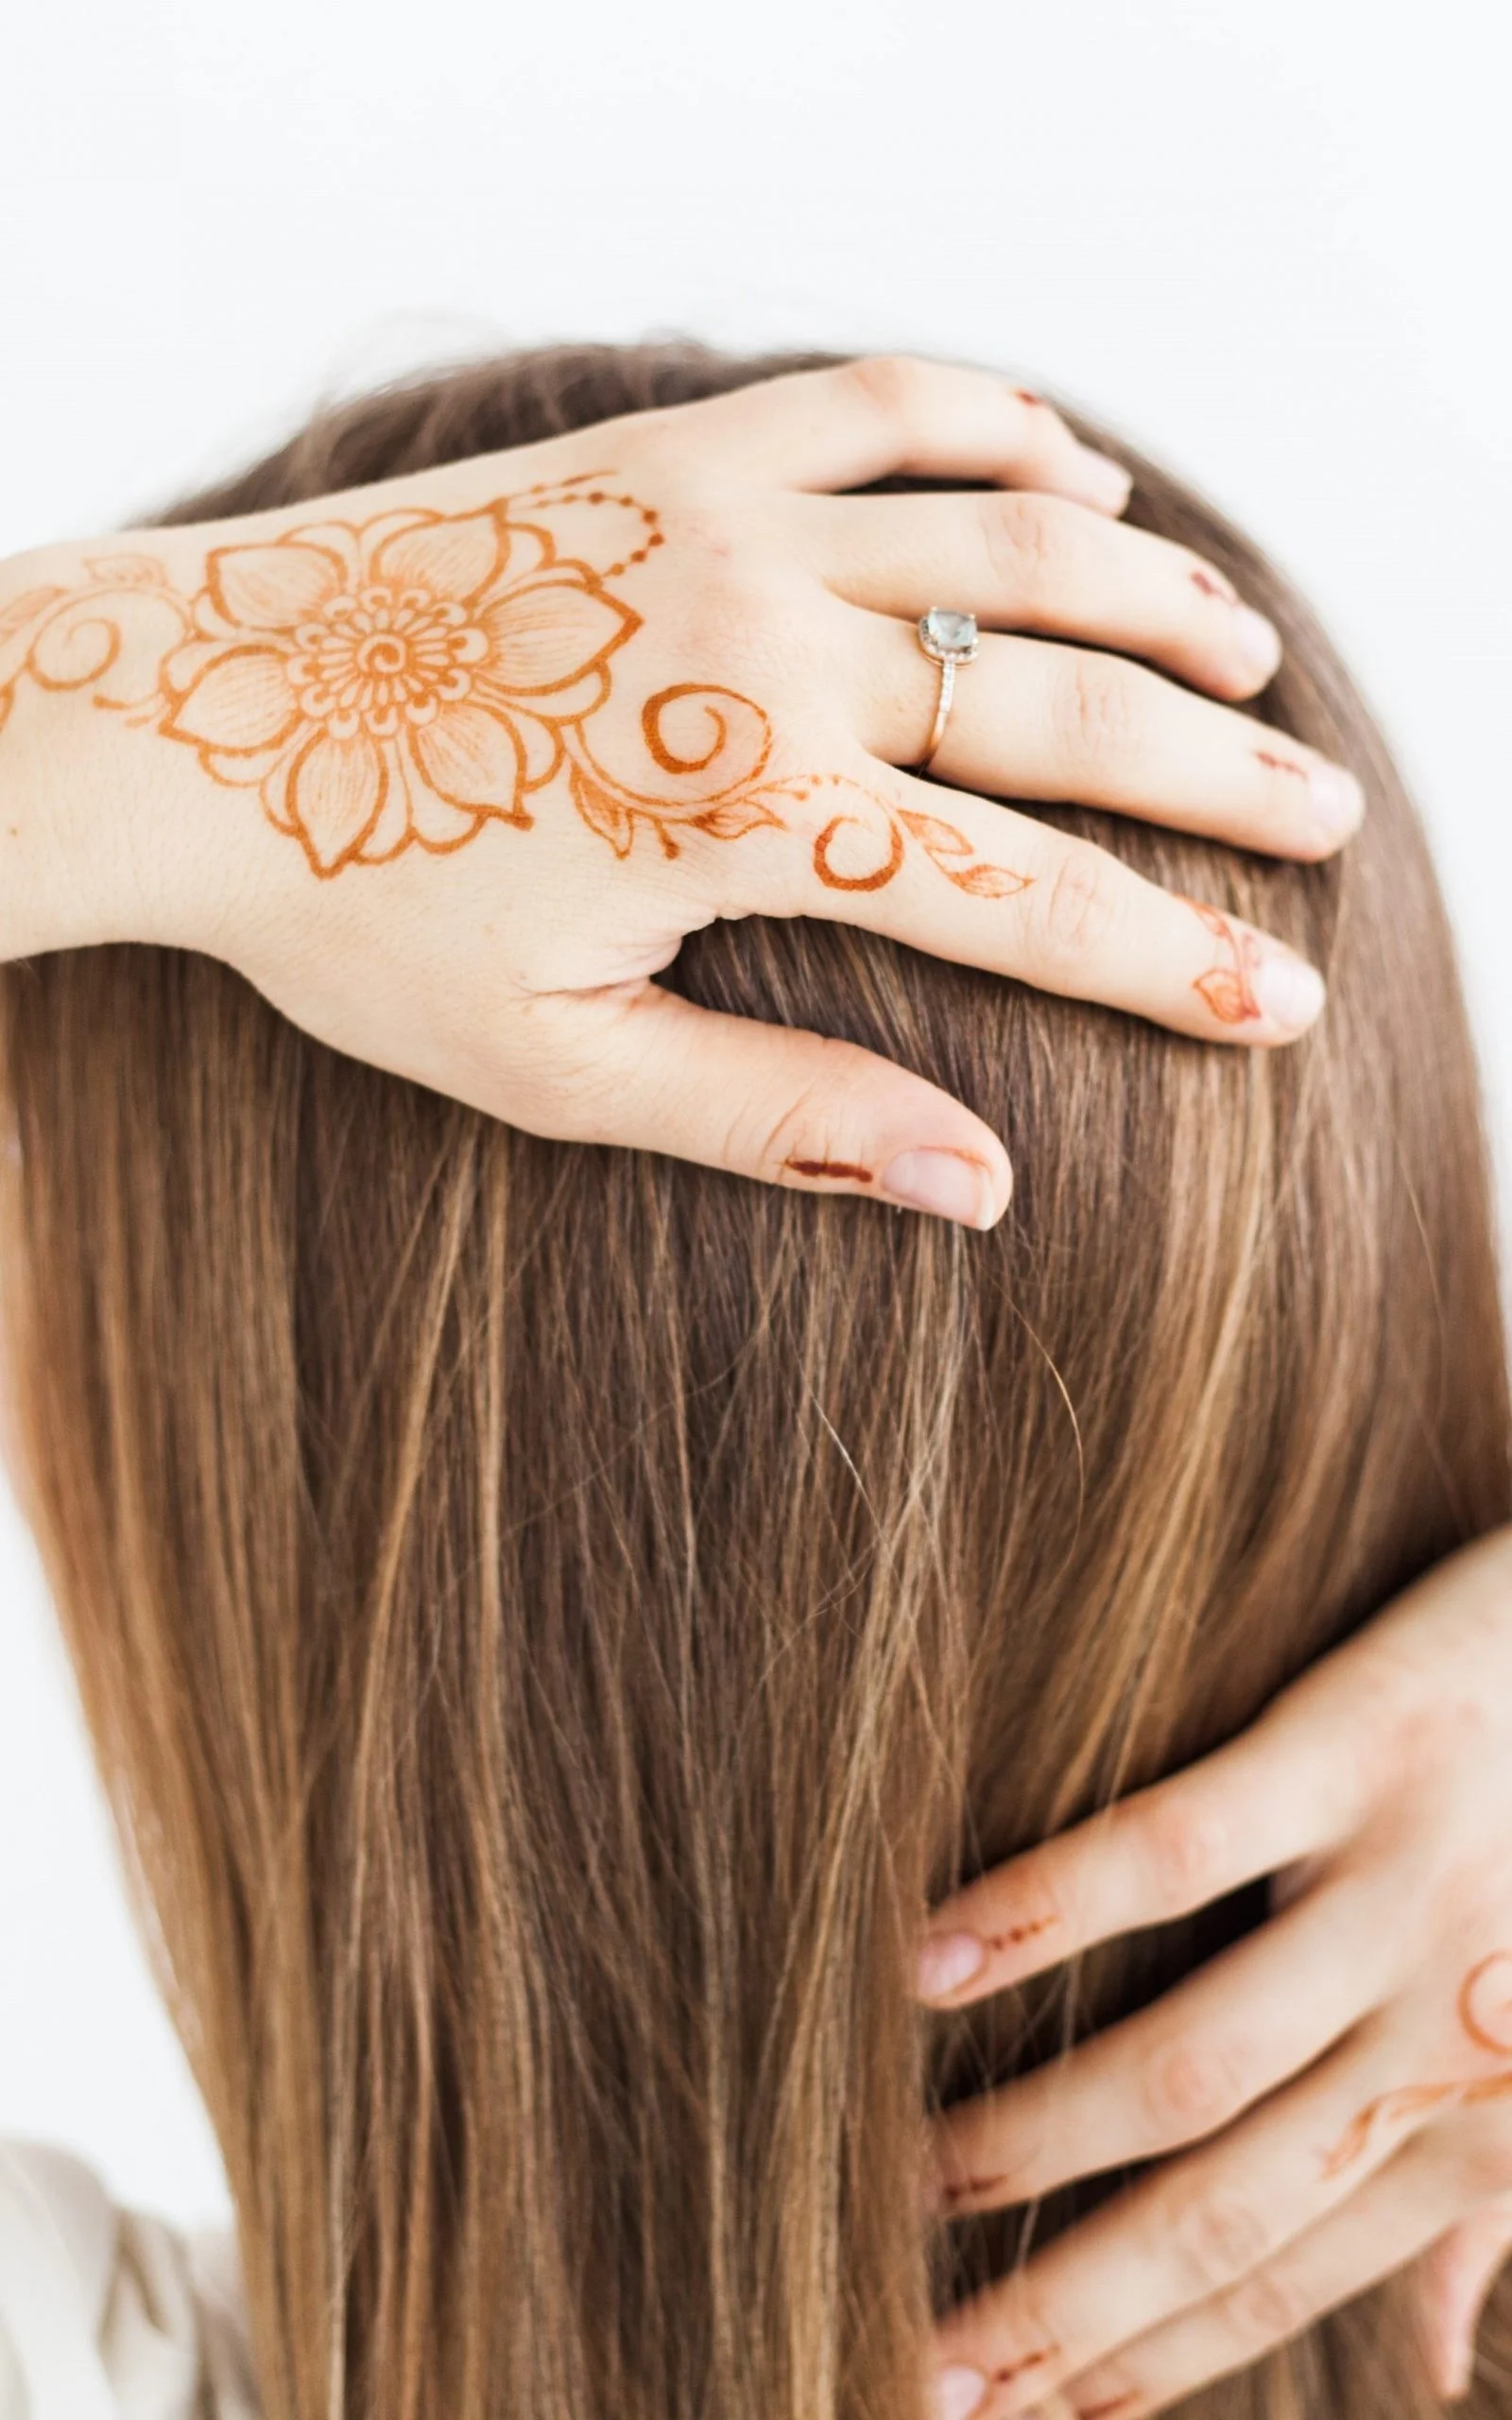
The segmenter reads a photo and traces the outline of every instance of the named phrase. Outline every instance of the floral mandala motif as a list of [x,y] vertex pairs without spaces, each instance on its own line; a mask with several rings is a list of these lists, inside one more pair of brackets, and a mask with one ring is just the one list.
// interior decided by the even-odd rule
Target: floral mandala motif
[[[603,474],[566,479],[455,514],[410,508],[358,524],[333,518],[210,552],[199,591],[184,595],[156,557],[135,552],[86,562],[83,584],[37,588],[0,607],[0,729],[25,673],[42,689],[92,691],[94,701],[192,749],[215,784],[256,791],[268,821],[299,842],[318,877],[389,862],[412,848],[438,855],[461,849],[490,822],[529,828],[532,799],[558,779],[583,824],[623,859],[644,832],[672,859],[693,833],[730,842],[760,828],[787,829],[794,807],[827,816],[811,843],[814,873],[827,889],[866,893],[887,886],[914,849],[955,889],[980,899],[1010,898],[1032,878],[980,858],[967,835],[935,816],[896,805],[844,773],[771,774],[772,721],[757,701],[712,683],[675,682],[643,700],[639,720],[644,768],[634,779],[603,761],[588,727],[611,692],[611,660],[643,625],[608,585],[665,543],[657,511],[598,484]],[[640,537],[604,572],[559,549],[548,519],[576,507],[611,507]]]
[[492,507],[459,517],[415,511],[389,514],[360,528],[336,521],[293,530],[267,544],[220,548],[209,557],[206,586],[194,604],[194,635],[166,658],[163,680],[172,701],[163,731],[195,747],[216,780],[257,789],[271,822],[300,838],[316,872],[327,876],[352,863],[382,864],[413,844],[439,854],[466,845],[489,818],[527,826],[526,794],[550,783],[562,760],[562,728],[595,711],[609,692],[608,660],[640,625],[585,563],[558,557],[550,533]]

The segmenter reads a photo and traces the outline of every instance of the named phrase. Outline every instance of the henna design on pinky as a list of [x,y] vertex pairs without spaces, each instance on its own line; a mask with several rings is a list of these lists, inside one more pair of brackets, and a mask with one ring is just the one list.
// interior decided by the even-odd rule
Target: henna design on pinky
[[[210,552],[199,590],[183,595],[157,557],[133,553],[88,561],[84,585],[34,588],[0,612],[0,729],[25,676],[42,689],[93,691],[94,701],[191,749],[215,784],[255,791],[269,823],[299,842],[315,875],[329,880],[351,865],[384,865],[413,849],[442,856],[465,847],[491,822],[530,829],[538,798],[561,780],[580,820],[623,859],[645,832],[674,859],[690,835],[731,841],[758,829],[790,829],[790,810],[830,788],[843,804],[814,842],[815,873],[831,889],[870,890],[892,880],[912,843],[956,889],[982,899],[1014,896],[1030,878],[981,861],[954,825],[900,809],[839,773],[773,778],[771,719],[756,701],[713,683],[675,683],[644,700],[639,723],[651,778],[630,778],[606,761],[590,730],[610,698],[620,655],[644,622],[610,587],[667,543],[656,510],[612,489],[605,471],[541,485],[456,514],[404,508],[358,523],[333,518]],[[606,571],[561,548],[551,522],[579,510],[621,521]],[[848,869],[844,857],[881,822],[882,859]]]
[[1258,749],[1253,752],[1256,761],[1265,768],[1307,781],[1309,777],[1308,769],[1304,765],[1279,755],[1271,752]]
[[1200,566],[1190,573],[1191,582],[1204,595],[1211,598],[1230,604],[1238,601],[1232,587]]
[[1193,988],[1202,996],[1214,1016],[1224,1024],[1236,1025],[1260,1018],[1263,1013],[1253,989],[1252,977],[1263,958],[1259,939],[1211,907],[1188,899],[1187,904],[1220,943],[1220,958],[1215,965],[1194,979]]
[[[1322,2157],[1323,2177],[1333,2178],[1366,2153],[1379,2126],[1408,2119],[1436,2106],[1476,2106],[1512,2097],[1512,2068],[1490,2075],[1452,2083],[1411,2085],[1377,2097],[1357,2114],[1337,2142]],[[1472,2045],[1503,2059],[1512,2056],[1512,1951],[1496,1951],[1482,1960],[1463,1977],[1455,2008],[1462,2029]]]

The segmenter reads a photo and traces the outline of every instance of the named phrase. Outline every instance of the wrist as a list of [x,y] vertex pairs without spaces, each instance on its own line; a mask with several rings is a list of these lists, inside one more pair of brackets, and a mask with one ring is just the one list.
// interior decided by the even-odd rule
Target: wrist
[[164,591],[126,576],[136,558],[108,555],[109,541],[95,547],[54,546],[0,561],[0,960],[109,941],[190,940],[195,930],[194,881],[203,875],[175,838],[191,825],[175,795],[179,768],[151,744],[139,704],[156,686],[163,654],[179,633]]

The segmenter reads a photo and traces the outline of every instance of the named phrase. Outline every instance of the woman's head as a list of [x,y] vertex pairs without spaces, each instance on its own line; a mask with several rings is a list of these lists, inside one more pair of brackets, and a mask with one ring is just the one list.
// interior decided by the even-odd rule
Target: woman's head
[[[1378,735],[1315,624],[1254,551],[1176,483],[1133,460],[1135,520],[1197,545],[1280,624],[1288,651],[1265,715],[1363,773],[1372,817],[1343,861],[1303,869],[1057,809],[1152,876],[1272,929],[1326,969],[1332,1004],[1315,1036],[1280,1055],[1215,1050],[828,925],[720,925],[686,946],[671,978],[705,1003],[852,1036],[959,1092],[1005,1136],[1019,1191],[991,1236],[762,1189],[689,1166],[530,1139],[323,1051],[208,960],[127,948],[59,958],[6,977],[3,1073],[18,1128],[7,1271],[28,1471],[92,1723],[235,2189],[268,2411],[283,2415],[901,2420],[917,2412],[930,2296],[975,2283],[1023,2241],[1018,2220],[931,2231],[917,2216],[920,2110],[1137,2001],[1256,1914],[1253,1903],[1087,1962],[1074,2002],[1054,1982],[970,2018],[920,2019],[910,1999],[912,1934],[926,1895],[1225,1736],[1379,1599],[1508,1511],[1508,1416],[1474,1078],[1443,916],[1416,822]],[[504,361],[349,406],[180,518],[289,502],[765,373],[687,350],[578,350]],[[1335,2416],[1432,2409],[1377,2305],[1204,2400],[1211,2412]]]

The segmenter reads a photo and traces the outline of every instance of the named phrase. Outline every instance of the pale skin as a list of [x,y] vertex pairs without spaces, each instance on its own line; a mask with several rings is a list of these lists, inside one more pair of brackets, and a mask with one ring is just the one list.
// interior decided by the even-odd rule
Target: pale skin
[[[1364,808],[1354,777],[1234,710],[1275,668],[1277,636],[1199,557],[1118,524],[1128,481],[1036,400],[988,375],[902,360],[807,374],[247,520],[48,548],[0,568],[0,958],[117,938],[180,943],[222,957],[320,1039],[542,1134],[660,1150],[766,1182],[865,1195],[988,1228],[1005,1209],[1012,1179],[1001,1140],[947,1093],[851,1045],[701,1011],[656,983],[687,934],[721,916],[812,914],[868,925],[930,952],[1129,1011],[1198,1037],[1262,1047],[1294,1039],[1322,1006],[1319,978],[1285,948],[1015,811],[1014,799],[1076,799],[1281,855],[1318,858],[1343,844]],[[912,626],[937,602],[975,612],[985,632],[928,783],[912,771],[930,730],[938,678]],[[898,470],[992,483],[992,492],[859,497],[833,493]]]
[[[850,1045],[702,1012],[656,983],[686,935],[722,916],[821,915],[1228,1046],[1285,1044],[1319,1013],[1322,985],[1288,950],[1016,812],[1016,799],[1077,800],[1300,859],[1339,848],[1364,811],[1354,777],[1235,710],[1275,669],[1277,637],[1199,557],[1118,524],[1127,480],[1033,399],[980,374],[890,359],[801,377],[251,520],[49,547],[0,565],[0,959],[111,940],[171,942],[221,957],[320,1039],[542,1134],[664,1150],[754,1180],[857,1195],[988,1228],[1007,1207],[1012,1176],[1000,1139],[949,1094]],[[1014,2199],[1096,2159],[1175,2152],[1163,2190],[1184,2192],[1191,2161],[1227,2160],[1277,2241],[1204,2298],[1128,2251],[1149,2219],[1126,2207],[1026,2273],[1060,2331],[1060,2360],[990,2394],[992,2419],[1057,2391],[1063,2410],[1152,2410],[1418,2251],[1400,2180],[1438,2242],[1425,2271],[1445,2374],[1462,2360],[1478,2291],[1511,2232],[1512,2103],[1469,2096],[1501,2071],[1463,2015],[1496,2023],[1512,1913],[1483,1844],[1504,1835],[1512,1642],[1506,1553],[1447,1577],[1317,1675],[1225,1757],[936,1912],[933,1936],[1005,1935],[1054,1907],[1057,1926],[992,1954],[956,2001],[1272,1869],[1295,1901],[1255,1945],[1143,2022],[1175,2039],[1228,2028],[1253,2055],[1200,2118],[1148,2118],[1157,2034],[1111,2036],[1068,2064],[1050,2155],[1033,2084],[941,2126],[938,2172],[1009,2175]],[[934,604],[973,610],[985,631],[927,785],[912,771],[932,725],[937,683],[912,624]],[[938,2346],[949,2379],[1040,2351],[1017,2283],[954,2317]],[[1293,2175],[1267,2134],[1299,2067],[1321,2054],[1341,2088]],[[1400,1976],[1353,1945],[1375,1894],[1396,1910],[1417,1892],[1424,1929]],[[989,489],[863,498],[836,493],[900,470]],[[1213,1848],[1160,1862],[1167,1833]]]
[[1025,2413],[1140,2420],[1260,2355],[1389,2273],[1414,2263],[1425,2337],[1440,2392],[1467,2391],[1479,2307],[1512,2238],[1512,1546],[1505,1532],[1450,1563],[1286,1691],[1251,1730],[1204,1761],[982,1878],[933,1911],[920,1951],[920,1994],[935,2007],[962,2007],[1114,1936],[1190,1912],[1261,1876],[1271,1876],[1270,1922],[1143,2011],[1034,2074],[945,2113],[933,2128],[928,2190],[937,2208],[962,2210],[1022,2203],[1076,2176],[1153,2160],[1141,2180],[992,2289],[949,2314],[938,2332],[936,2409],[951,2420]]

